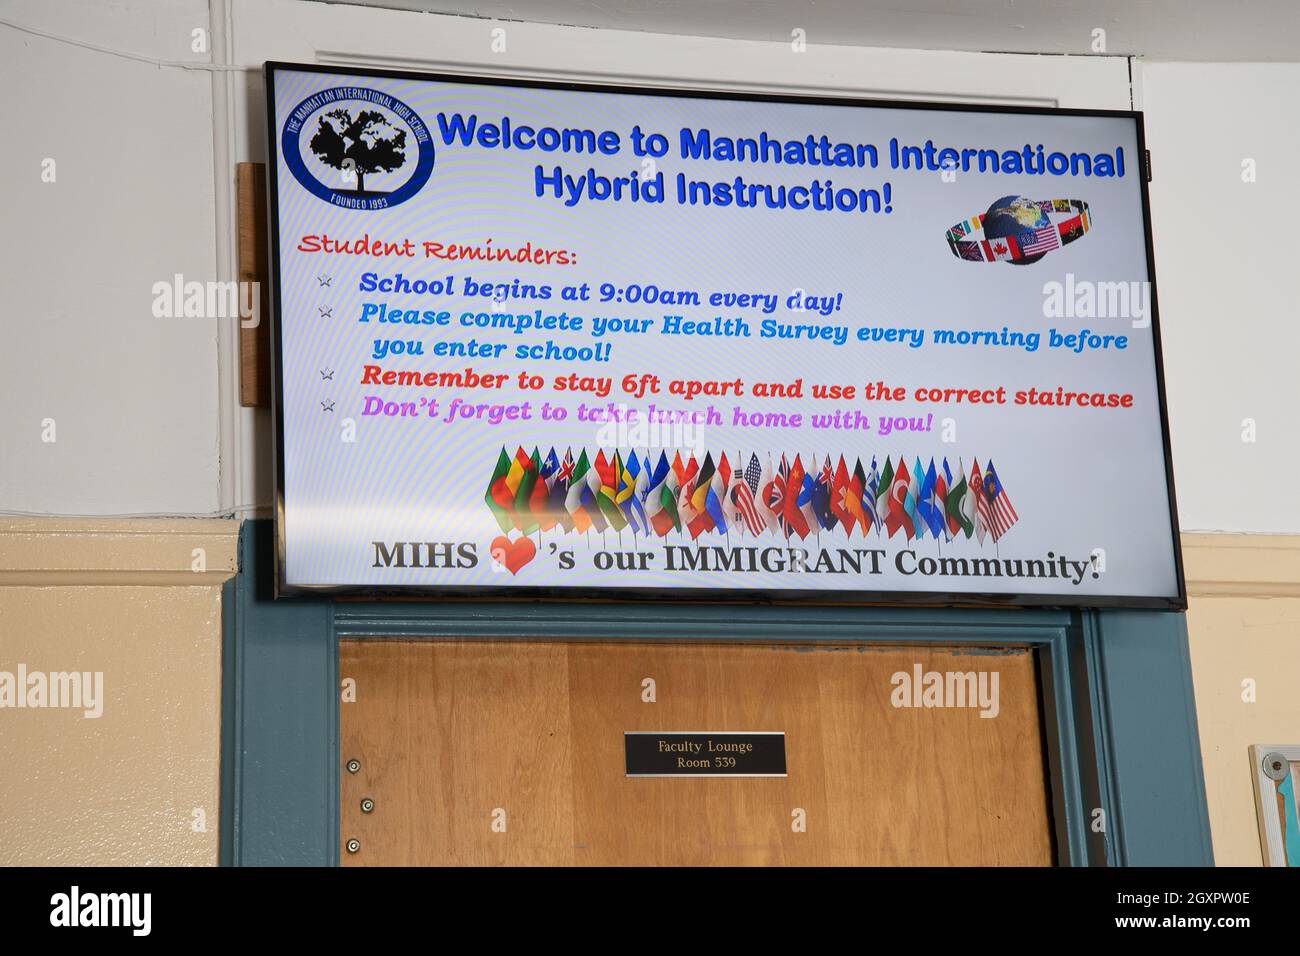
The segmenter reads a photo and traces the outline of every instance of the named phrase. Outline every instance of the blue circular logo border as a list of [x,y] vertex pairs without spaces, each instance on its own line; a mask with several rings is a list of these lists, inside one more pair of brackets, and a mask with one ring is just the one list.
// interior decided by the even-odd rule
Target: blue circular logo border
[[[431,176],[435,159],[433,141],[428,129],[417,113],[401,100],[383,91],[371,90],[388,98],[394,105],[403,109],[407,115],[399,118],[409,126],[420,144],[415,171],[405,184],[385,196],[387,203],[377,209],[390,208],[409,200],[424,186]],[[337,198],[347,197],[354,201],[357,197],[350,191],[333,189],[322,182],[307,169],[301,154],[300,139],[307,123],[305,118],[296,131],[290,131],[290,120],[286,120],[282,136],[281,148],[286,164],[300,185],[319,198],[341,208],[367,210],[350,202],[337,202]],[[311,94],[289,112],[289,119],[314,98],[335,93],[335,97],[308,113],[308,118],[329,104],[358,98],[353,93],[363,87],[334,87]]]

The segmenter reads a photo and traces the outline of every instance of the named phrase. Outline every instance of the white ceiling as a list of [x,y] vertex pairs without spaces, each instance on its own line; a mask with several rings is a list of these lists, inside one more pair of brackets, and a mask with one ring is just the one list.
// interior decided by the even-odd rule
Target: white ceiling
[[1300,61],[1300,0],[960,0],[322,0],[446,14],[670,34],[789,41],[793,30],[804,29],[810,48],[818,44],[1058,54],[1091,54],[1094,28],[1104,29],[1107,54],[1146,56],[1153,59],[1205,61]]

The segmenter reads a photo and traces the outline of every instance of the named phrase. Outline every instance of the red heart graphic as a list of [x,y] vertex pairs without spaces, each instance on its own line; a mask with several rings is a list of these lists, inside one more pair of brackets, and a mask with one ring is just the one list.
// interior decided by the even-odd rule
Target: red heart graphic
[[502,535],[495,538],[490,544],[492,558],[499,564],[504,565],[514,576],[521,569],[533,560],[536,555],[536,547],[533,541],[527,537],[522,537],[512,542],[508,537]]

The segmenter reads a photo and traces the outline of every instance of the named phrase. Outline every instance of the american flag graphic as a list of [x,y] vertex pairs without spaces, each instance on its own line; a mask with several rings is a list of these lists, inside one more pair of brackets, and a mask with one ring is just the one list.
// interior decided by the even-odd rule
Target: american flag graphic
[[739,480],[732,486],[731,495],[736,511],[751,534],[758,535],[764,530],[765,525],[756,508],[754,495],[758,492],[762,469],[756,454],[752,454],[749,462]]
[[1060,247],[1059,234],[1056,226],[1050,225],[1030,232],[1021,234],[1019,238],[1022,255],[1034,255],[1048,252]]

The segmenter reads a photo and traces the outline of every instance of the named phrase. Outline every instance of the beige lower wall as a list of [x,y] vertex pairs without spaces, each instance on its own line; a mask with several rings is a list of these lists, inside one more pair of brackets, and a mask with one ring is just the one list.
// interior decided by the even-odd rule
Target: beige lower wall
[[96,718],[72,709],[0,707],[0,865],[45,864],[106,865],[213,865],[218,858],[221,642],[221,584],[235,573],[238,522],[215,520],[0,519],[0,671],[102,672],[102,715]]
[[[1199,729],[1214,850],[1218,865],[1261,866],[1263,859],[1257,823],[1249,749],[1252,744],[1300,744],[1300,536],[1228,535],[1195,534],[1182,536],[1189,595],[1188,628]],[[1253,682],[1254,700],[1244,699],[1247,681]]]

